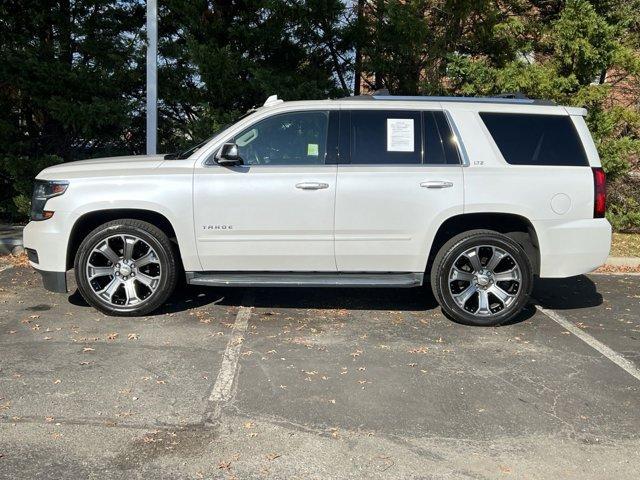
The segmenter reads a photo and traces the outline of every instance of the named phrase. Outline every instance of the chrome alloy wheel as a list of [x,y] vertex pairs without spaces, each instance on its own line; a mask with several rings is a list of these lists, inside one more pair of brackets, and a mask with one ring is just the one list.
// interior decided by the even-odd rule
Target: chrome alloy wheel
[[510,253],[500,248],[489,245],[481,245],[466,250],[457,257],[449,271],[448,280],[450,294],[457,305],[464,310],[476,316],[487,317],[494,315],[506,309],[516,301],[521,289],[522,276],[520,268]]
[[146,241],[136,236],[128,234],[111,236],[98,242],[88,257],[85,270],[86,278],[91,287],[94,294],[103,301],[118,307],[139,306],[147,301],[157,289],[161,280],[162,271],[158,254]]

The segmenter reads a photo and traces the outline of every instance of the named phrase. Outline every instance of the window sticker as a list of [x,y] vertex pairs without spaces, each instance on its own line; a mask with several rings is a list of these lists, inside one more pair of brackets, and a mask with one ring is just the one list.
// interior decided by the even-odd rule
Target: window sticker
[[389,118],[387,121],[387,151],[392,152],[414,152],[414,119],[393,119]]
[[312,143],[308,144],[307,153],[308,156],[318,156],[319,154],[319,145],[317,144],[310,144]]

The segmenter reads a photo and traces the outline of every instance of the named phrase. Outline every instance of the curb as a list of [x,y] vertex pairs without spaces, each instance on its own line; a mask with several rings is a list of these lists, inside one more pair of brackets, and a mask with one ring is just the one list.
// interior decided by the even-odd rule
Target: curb
[[10,254],[17,247],[23,247],[23,240],[22,236],[23,226],[10,226],[0,225],[0,254]]
[[609,256],[606,261],[605,265],[609,266],[622,267],[640,267],[640,257],[619,257]]

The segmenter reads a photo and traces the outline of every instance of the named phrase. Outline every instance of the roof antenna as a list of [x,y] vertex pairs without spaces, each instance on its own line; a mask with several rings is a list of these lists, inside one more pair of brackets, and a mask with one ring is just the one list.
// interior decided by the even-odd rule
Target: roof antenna
[[279,99],[277,95],[272,95],[267,98],[267,99],[263,105],[263,107],[266,107],[274,105],[281,103],[283,103],[283,100]]

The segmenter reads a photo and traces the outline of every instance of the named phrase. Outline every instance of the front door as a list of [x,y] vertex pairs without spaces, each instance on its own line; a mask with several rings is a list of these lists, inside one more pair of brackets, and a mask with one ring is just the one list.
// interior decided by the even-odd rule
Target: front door
[[199,257],[204,271],[311,271],[336,272],[333,230],[337,166],[327,164],[327,139],[330,115],[328,111],[301,111],[277,114],[257,122],[226,142],[236,142],[244,166],[224,167],[216,164],[196,166],[194,182],[194,210],[195,232]]
[[[354,110],[341,113],[341,149],[336,198],[335,241],[337,269],[342,272],[424,272],[430,247],[439,226],[446,218],[463,213],[463,172],[453,135],[443,111],[369,110]],[[342,125],[349,125],[349,130],[343,129]]]

